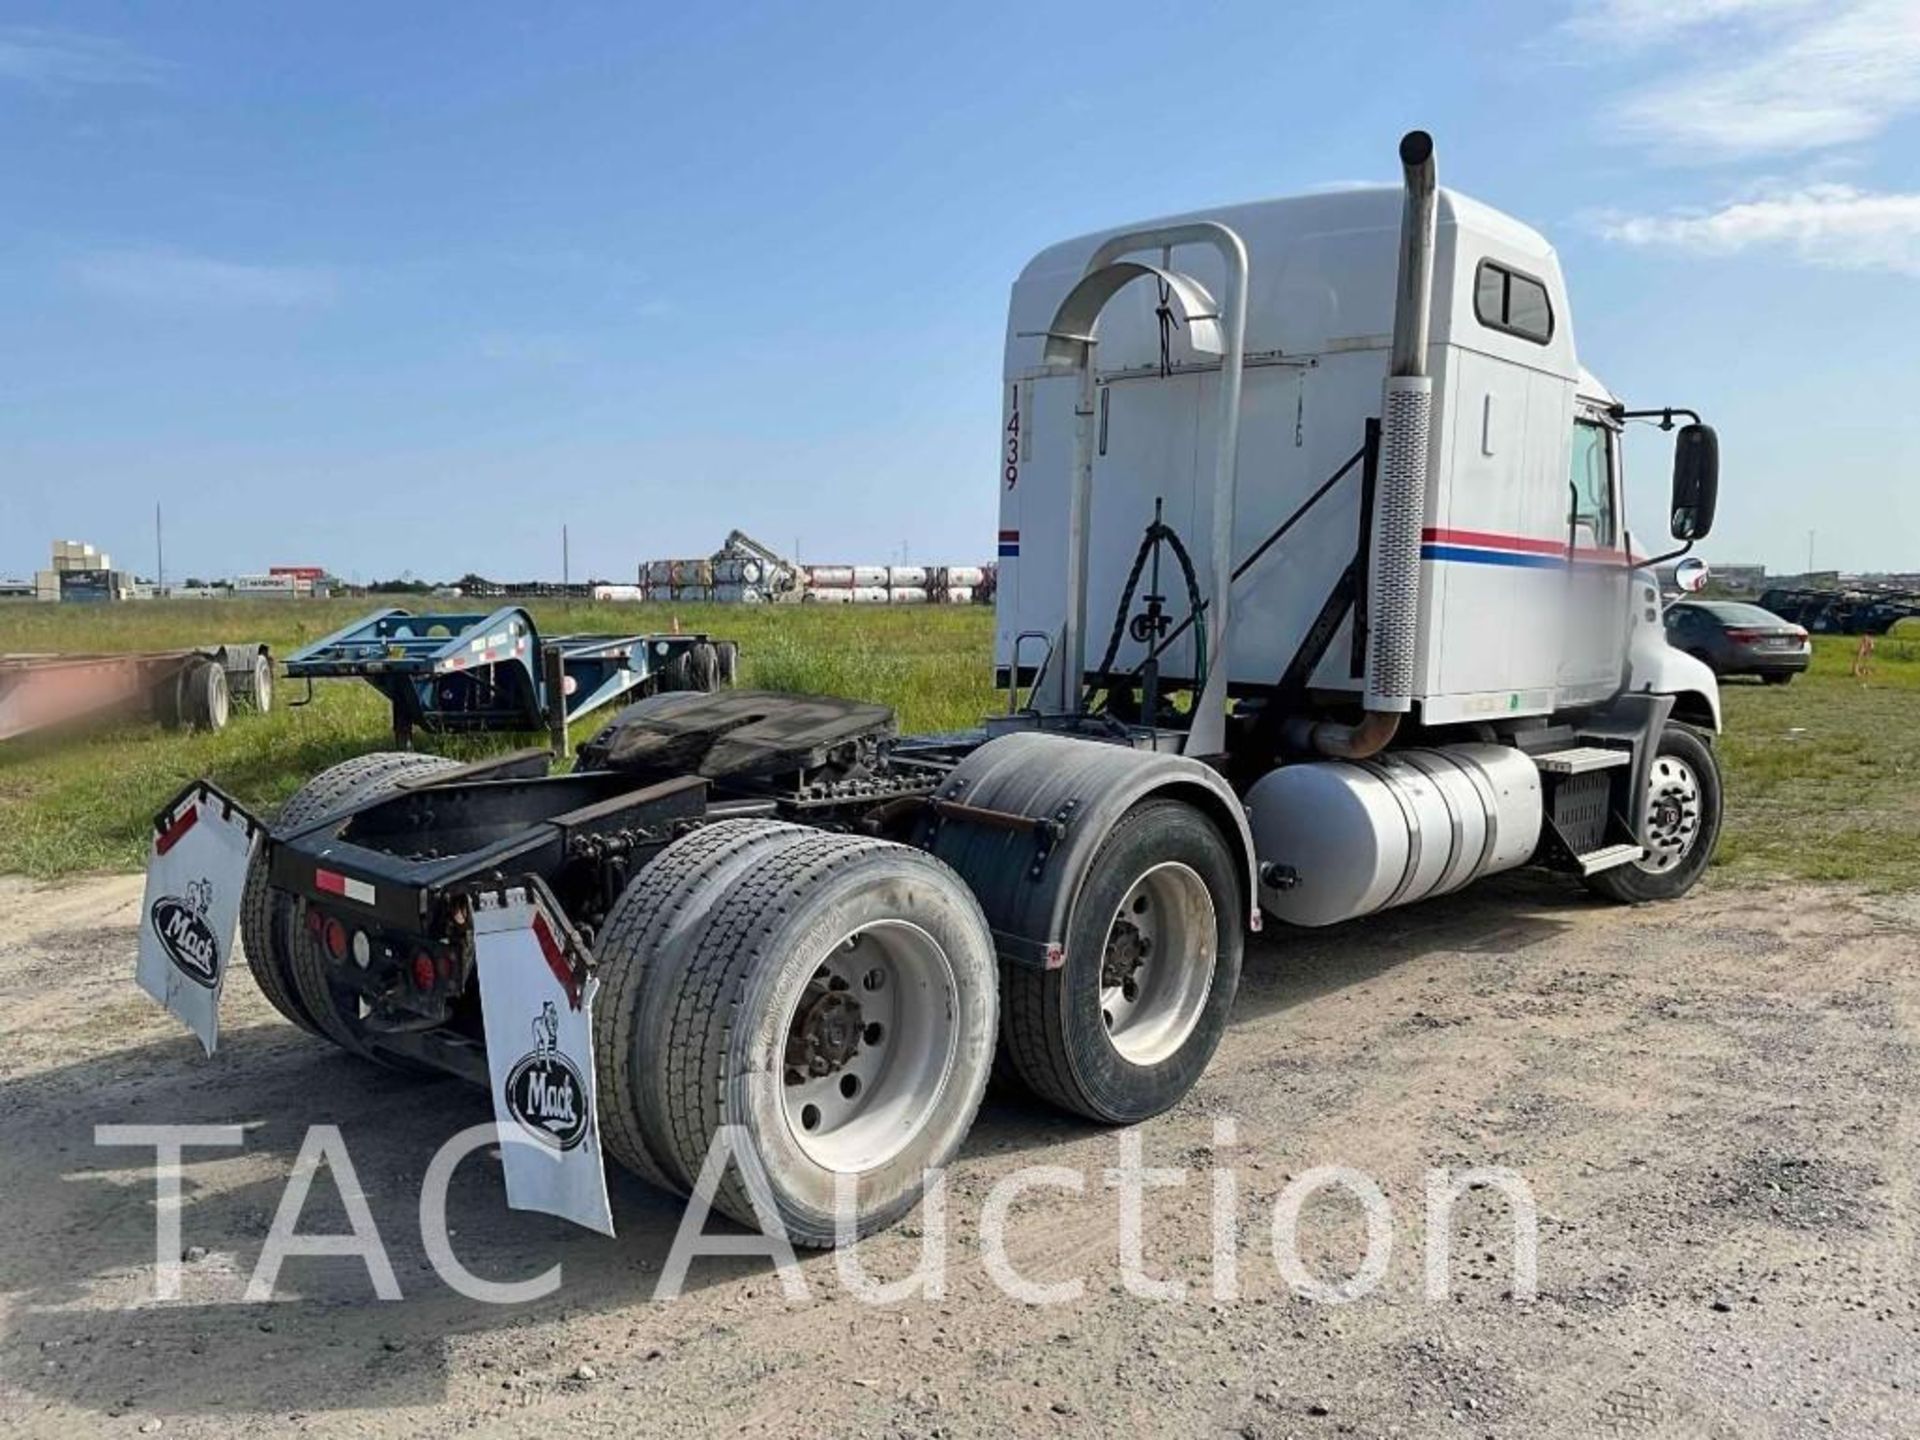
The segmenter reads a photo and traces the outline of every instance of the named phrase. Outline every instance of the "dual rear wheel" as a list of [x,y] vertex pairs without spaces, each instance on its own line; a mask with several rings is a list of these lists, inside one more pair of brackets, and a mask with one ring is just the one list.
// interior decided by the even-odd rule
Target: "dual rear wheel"
[[949,1163],[971,1125],[1000,1046],[1003,1063],[1043,1099],[1106,1123],[1132,1123],[1167,1109],[1189,1090],[1216,1049],[1237,985],[1241,955],[1234,857],[1211,823],[1188,805],[1152,800],[1131,810],[1100,846],[1081,888],[1064,966],[1049,971],[1002,968],[980,905],[965,882],[943,862],[913,847],[766,821],[724,821],[679,840],[636,877],[613,910],[597,948],[602,987],[594,1022],[603,1133],[610,1153],[643,1178],[684,1195],[706,1178],[710,1203],[746,1225],[765,1225],[771,1212],[794,1243],[819,1247],[892,1224],[919,1200],[929,1176]]

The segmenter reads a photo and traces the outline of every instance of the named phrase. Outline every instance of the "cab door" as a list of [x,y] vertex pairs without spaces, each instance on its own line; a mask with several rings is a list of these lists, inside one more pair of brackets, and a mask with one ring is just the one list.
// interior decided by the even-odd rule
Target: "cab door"
[[1561,705],[1573,705],[1606,699],[1618,690],[1624,672],[1629,613],[1630,565],[1622,514],[1618,433],[1599,416],[1587,415],[1575,420],[1568,488],[1568,557],[1566,585],[1566,651],[1560,670]]

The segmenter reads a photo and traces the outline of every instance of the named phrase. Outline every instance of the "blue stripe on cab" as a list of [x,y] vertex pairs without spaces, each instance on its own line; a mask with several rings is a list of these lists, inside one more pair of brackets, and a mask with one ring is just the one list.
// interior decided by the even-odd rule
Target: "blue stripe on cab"
[[1019,547],[1017,542],[1004,542],[999,545],[998,554],[1001,558],[1017,558],[1019,554]]
[[1525,568],[1548,569],[1562,569],[1566,563],[1563,557],[1558,556],[1502,551],[1474,549],[1460,546],[1432,543],[1424,543],[1421,550],[1422,559]]

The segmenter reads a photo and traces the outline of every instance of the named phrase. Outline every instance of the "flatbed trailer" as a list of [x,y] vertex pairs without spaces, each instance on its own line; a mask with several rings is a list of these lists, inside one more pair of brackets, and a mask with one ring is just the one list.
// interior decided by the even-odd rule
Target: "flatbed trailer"
[[508,605],[488,613],[413,613],[397,606],[376,611],[292,654],[284,664],[288,677],[308,681],[307,704],[316,678],[362,678],[389,699],[396,745],[409,747],[415,728],[431,732],[565,730],[566,725],[608,704],[663,690],[707,690],[733,683],[737,648],[699,633],[541,636],[528,610]]
[[147,714],[170,728],[223,729],[228,720],[234,697],[263,712],[271,705],[273,664],[268,646],[258,641],[153,652],[0,654],[0,741],[119,713]]

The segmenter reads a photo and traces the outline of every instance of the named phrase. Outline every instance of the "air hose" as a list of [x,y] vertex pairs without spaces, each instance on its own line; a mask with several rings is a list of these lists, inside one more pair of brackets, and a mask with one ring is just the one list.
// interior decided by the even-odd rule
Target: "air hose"
[[[1175,530],[1159,518],[1156,504],[1156,518],[1147,527],[1123,589],[1106,649],[1095,672],[1104,682],[1111,673],[1127,627],[1127,621],[1147,562],[1163,543],[1171,549],[1181,568],[1187,589],[1190,618],[1197,621],[1204,607],[1196,571],[1189,552]],[[1194,623],[1195,674],[1191,680],[1196,695],[1203,691],[1209,667],[1204,627]],[[1089,683],[1082,698],[1082,708],[1091,710],[1092,697],[1101,686]]]

